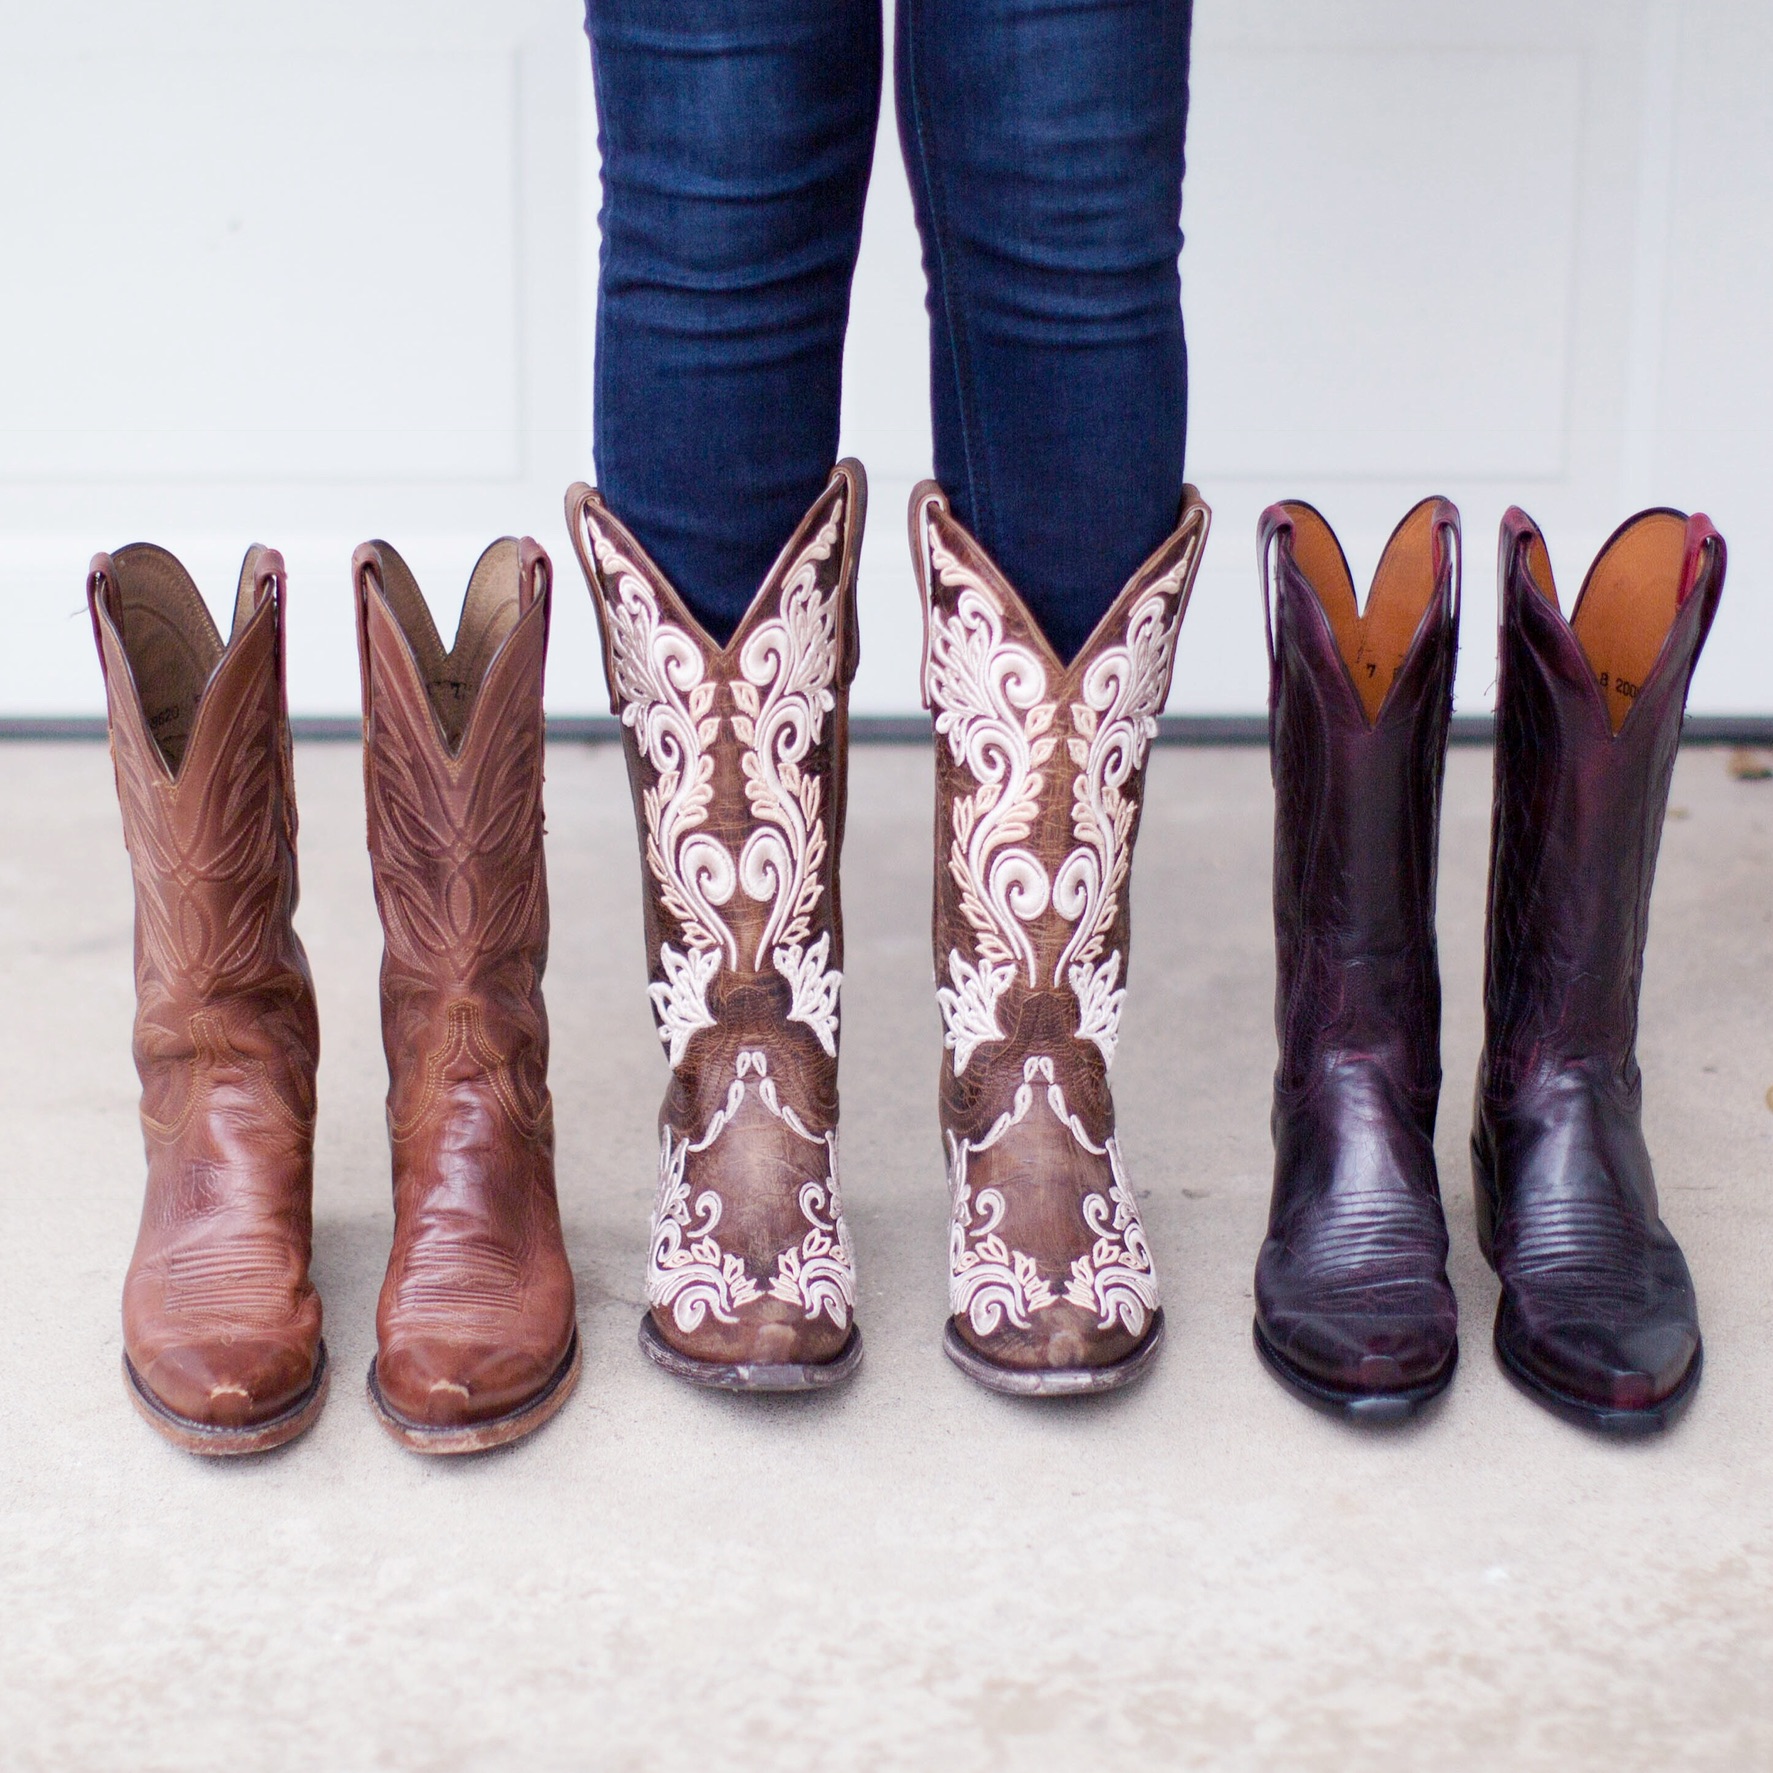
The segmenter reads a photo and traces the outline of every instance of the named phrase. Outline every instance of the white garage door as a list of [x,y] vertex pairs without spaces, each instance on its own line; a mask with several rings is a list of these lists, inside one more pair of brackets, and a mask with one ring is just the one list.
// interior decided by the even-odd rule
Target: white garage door
[[[247,540],[282,546],[293,574],[292,700],[302,712],[350,712],[357,698],[346,567],[354,543],[381,534],[409,553],[447,624],[479,545],[509,529],[536,533],[563,567],[549,700],[563,714],[604,705],[588,611],[558,513],[566,482],[588,472],[597,177],[588,69],[576,0],[156,0],[67,0],[56,8],[8,3],[0,83],[0,571],[0,715],[88,712],[101,706],[80,584],[91,550],[149,536],[185,554],[220,604]],[[1183,650],[1172,710],[1255,711],[1265,690],[1252,542],[1256,512],[1274,496],[1308,496],[1340,526],[1363,577],[1396,516],[1426,491],[1448,492],[1465,511],[1469,571],[1460,706],[1486,707],[1493,675],[1492,539],[1502,509],[1519,501],[1545,524],[1568,586],[1620,516],[1649,501],[1708,509],[1732,543],[1732,585],[1693,702],[1707,711],[1772,712],[1773,609],[1761,593],[1773,548],[1773,364],[1766,344],[1773,277],[1773,8],[1745,0],[1199,0],[1183,269],[1193,374],[1190,469],[1218,516]],[[918,628],[900,513],[929,456],[920,271],[898,154],[889,132],[878,156],[850,343],[845,444],[871,467],[875,526],[866,553],[861,709],[913,709]]]

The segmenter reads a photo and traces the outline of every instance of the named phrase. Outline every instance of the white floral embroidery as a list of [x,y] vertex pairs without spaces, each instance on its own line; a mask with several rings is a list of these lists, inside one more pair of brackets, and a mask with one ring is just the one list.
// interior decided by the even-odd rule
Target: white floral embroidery
[[831,1134],[831,1181],[828,1187],[815,1181],[804,1184],[799,1195],[800,1208],[810,1227],[798,1246],[781,1252],[769,1289],[771,1296],[801,1308],[809,1321],[823,1313],[840,1329],[847,1325],[854,1298],[854,1258],[847,1225],[837,1200],[835,1133]]
[[996,1013],[996,1005],[1015,977],[1015,965],[1007,961],[975,967],[952,948],[948,956],[952,986],[939,986],[936,995],[944,1021],[946,1045],[952,1049],[955,1075],[963,1074],[977,1046],[1004,1038]]
[[1125,988],[1117,985],[1123,957],[1116,949],[1099,967],[1093,968],[1086,962],[1074,962],[1069,970],[1069,982],[1080,1009],[1076,1037],[1094,1042],[1102,1054],[1104,1066],[1111,1066],[1118,1040],[1118,1027],[1126,994]]
[[1055,1071],[1050,1056],[1036,1055],[1027,1059],[1011,1107],[1001,1114],[982,1139],[967,1142],[948,1132],[952,1201],[950,1306],[952,1315],[967,1317],[977,1335],[992,1335],[1006,1319],[1014,1328],[1029,1329],[1032,1313],[1050,1308],[1058,1301],[1031,1254],[1012,1248],[997,1230],[1007,1209],[1003,1193],[994,1187],[972,1191],[968,1177],[969,1157],[992,1147],[1025,1118],[1033,1106],[1035,1080],[1043,1076],[1051,1086]]
[[779,1254],[767,1288],[768,1295],[801,1308],[809,1321],[824,1313],[840,1330],[848,1325],[855,1298],[854,1251],[841,1206],[836,1132],[812,1133],[792,1106],[782,1102],[762,1050],[740,1049],[724,1101],[711,1116],[700,1140],[680,1140],[668,1127],[662,1131],[660,1197],[655,1213],[647,1292],[648,1304],[670,1311],[686,1334],[698,1328],[710,1311],[719,1322],[736,1323],[738,1308],[765,1297],[738,1255],[723,1251],[715,1234],[724,1209],[718,1192],[704,1189],[691,1204],[687,1157],[711,1148],[736,1117],[749,1091],[799,1138],[826,1150],[826,1174],[801,1185],[797,1202],[809,1227],[797,1244]]
[[660,957],[667,978],[649,988],[661,1037],[676,1067],[696,1030],[716,1025],[706,995],[722,960],[737,961],[737,943],[718,909],[730,902],[739,874],[729,851],[704,826],[711,797],[719,716],[712,711],[717,685],[707,679],[703,652],[681,628],[661,617],[657,598],[642,574],[602,529],[592,526],[592,539],[604,585],[610,656],[621,721],[634,732],[639,750],[657,774],[642,796],[646,860],[665,907],[677,921],[689,955],[662,943]]
[[808,946],[812,918],[824,889],[822,870],[827,850],[821,778],[801,767],[835,705],[839,658],[840,586],[820,592],[817,570],[840,544],[845,508],[841,501],[796,558],[783,580],[776,616],[756,628],[740,651],[740,675],[729,687],[738,712],[732,717],[733,730],[745,749],[742,760],[747,796],[757,823],[739,857],[739,880],[749,897],[771,905],[753,963],[761,970],[766,954],[793,991],[788,1017],[810,1027],[827,1053],[835,1057],[841,972],[829,968],[829,931]]
[[1125,789],[1144,767],[1169,685],[1185,600],[1174,595],[1196,552],[1191,550],[1133,606],[1122,642],[1102,650],[1083,674],[1079,700],[1070,706],[1073,734],[1066,746],[1076,770],[1072,793],[1072,823],[1077,844],[1054,874],[1053,907],[1075,927],[1054,968],[1053,984],[1069,984],[1080,1005],[1078,1037],[1095,1041],[1106,1063],[1112,1061],[1124,992],[1113,990],[1123,959],[1117,950],[1106,967],[1094,966],[1119,915],[1131,861],[1138,805]]
[[1107,1159],[1112,1179],[1108,1195],[1087,1194],[1079,1208],[1094,1239],[1090,1250],[1073,1261],[1063,1300],[1097,1314],[1099,1329],[1108,1330],[1118,1320],[1131,1335],[1140,1335],[1160,1300],[1153,1265],[1115,1136],[1097,1144],[1067,1104],[1050,1055],[1028,1057],[1012,1102],[980,1140],[966,1141],[948,1133],[952,1198],[950,1304],[954,1315],[967,1317],[977,1335],[990,1335],[1006,1321],[1016,1328],[1030,1328],[1032,1314],[1060,1303],[1032,1255],[1012,1247],[998,1231],[1007,1206],[1001,1189],[971,1189],[968,1174],[970,1156],[991,1148],[1032,1111],[1040,1082],[1048,1108],[1086,1152]]
[[842,972],[827,967],[830,943],[829,932],[823,932],[811,946],[803,950],[798,943],[774,949],[772,957],[777,970],[788,982],[793,996],[787,1019],[804,1022],[814,1032],[825,1052],[835,1058],[838,1027],[838,1004]]
[[661,946],[660,956],[667,978],[648,987],[660,1036],[668,1048],[669,1062],[674,1069],[680,1062],[691,1038],[699,1029],[716,1026],[716,1019],[707,1006],[707,990],[719,968],[720,952],[716,949],[691,950],[686,956],[667,943]]
[[1108,1197],[1092,1193],[1081,1203],[1084,1217],[1095,1237],[1091,1250],[1073,1260],[1064,1298],[1079,1308],[1097,1311],[1099,1329],[1112,1330],[1117,1319],[1129,1334],[1141,1335],[1148,1315],[1158,1308],[1158,1291],[1152,1260],[1115,1137],[1111,1134],[1104,1148],[1109,1158],[1112,1180]]
[[935,714],[936,734],[978,786],[953,800],[948,867],[958,891],[961,912],[974,934],[976,966],[951,949],[950,975],[954,985],[937,993],[957,1075],[980,1044],[1004,1038],[996,1014],[996,1002],[1019,971],[1035,985],[1038,971],[1029,925],[1045,911],[1051,897],[1049,876],[1025,843],[1038,813],[1046,765],[1058,743],[1051,731],[1058,705],[1047,698],[1047,674],[1033,650],[1005,638],[1002,604],[990,587],[925,528],[931,576],[957,592],[952,616],[931,604],[924,692]]
[[[1017,1329],[1031,1328],[1031,1314],[1057,1303],[1031,1254],[1010,1249],[997,1230],[1005,1209],[1004,1196],[996,1189],[982,1189],[969,1198],[963,1184],[951,1231],[951,1270],[950,1303],[952,1315],[967,1317],[977,1335],[993,1334],[1006,1319]],[[965,1146],[959,1146],[957,1160],[964,1178]],[[971,1223],[975,1210],[980,1218],[977,1227]]]
[[689,1142],[675,1139],[668,1127],[662,1134],[659,1196],[654,1216],[646,1295],[650,1307],[670,1311],[679,1329],[687,1334],[698,1329],[710,1311],[719,1322],[737,1323],[737,1309],[762,1297],[738,1255],[724,1252],[714,1235],[723,1211],[719,1196],[711,1190],[702,1192],[691,1207],[686,1169]]

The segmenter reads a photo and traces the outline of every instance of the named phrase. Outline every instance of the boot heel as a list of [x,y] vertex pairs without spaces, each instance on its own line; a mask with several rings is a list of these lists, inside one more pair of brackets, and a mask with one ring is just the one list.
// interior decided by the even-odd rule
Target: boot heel
[[1495,1227],[1498,1205],[1491,1164],[1481,1148],[1478,1138],[1474,1135],[1471,1142],[1474,1216],[1480,1252],[1493,1271],[1496,1267],[1494,1248]]

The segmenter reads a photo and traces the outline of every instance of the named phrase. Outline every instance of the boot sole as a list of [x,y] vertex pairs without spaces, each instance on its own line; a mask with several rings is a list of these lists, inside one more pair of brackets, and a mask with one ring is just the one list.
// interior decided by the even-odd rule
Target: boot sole
[[1448,1388],[1458,1364],[1458,1345],[1456,1340],[1442,1366],[1430,1378],[1410,1387],[1384,1391],[1357,1391],[1340,1389],[1303,1371],[1285,1358],[1267,1339],[1258,1323],[1252,1322],[1253,1338],[1257,1353],[1272,1374],[1303,1401],[1324,1412],[1361,1425],[1384,1426],[1407,1421]]
[[537,1431],[558,1413],[576,1389],[581,1369],[581,1345],[576,1327],[566,1356],[542,1390],[514,1410],[486,1422],[438,1427],[415,1422],[394,1411],[381,1394],[373,1359],[367,1375],[367,1394],[380,1424],[397,1443],[418,1455],[445,1457],[477,1453],[513,1443]]
[[988,1360],[962,1338],[953,1319],[947,1322],[943,1342],[944,1353],[963,1373],[983,1387],[1001,1395],[1017,1397],[1069,1397],[1093,1395],[1118,1390],[1141,1378],[1154,1360],[1165,1335],[1164,1313],[1159,1307],[1142,1341],[1119,1361],[1104,1366],[1051,1369],[1013,1368]]
[[1498,1365],[1514,1385],[1528,1397],[1565,1422],[1617,1438],[1639,1438],[1666,1431],[1686,1408],[1698,1387],[1703,1369],[1703,1343],[1697,1344],[1691,1366],[1673,1391],[1656,1404],[1633,1408],[1597,1404],[1565,1392],[1536,1375],[1499,1343],[1494,1343]]
[[139,1415],[174,1447],[201,1457],[222,1458],[249,1456],[283,1446],[306,1431],[317,1418],[325,1402],[330,1384],[330,1363],[324,1339],[318,1344],[315,1374],[306,1391],[292,1404],[267,1422],[238,1428],[220,1427],[185,1418],[167,1407],[147,1386],[125,1353],[122,1362],[127,1392]]
[[763,1392],[786,1393],[824,1390],[849,1380],[861,1365],[863,1350],[859,1326],[854,1325],[837,1355],[823,1363],[727,1363],[703,1361],[685,1355],[666,1341],[648,1310],[641,1318],[638,1335],[641,1350],[659,1367],[678,1379],[706,1388],[732,1392]]

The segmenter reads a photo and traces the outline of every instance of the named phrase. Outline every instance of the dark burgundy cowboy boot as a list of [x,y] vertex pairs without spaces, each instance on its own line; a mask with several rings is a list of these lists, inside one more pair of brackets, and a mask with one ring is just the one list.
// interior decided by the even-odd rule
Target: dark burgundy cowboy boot
[[1445,1272],[1448,1241],[1432,1144],[1440,1082],[1440,990],[1434,918],[1439,809],[1452,694],[1459,607],[1459,517],[1449,501],[1424,499],[1392,533],[1361,614],[1342,549],[1321,514],[1301,502],[1271,506],[1258,526],[1270,636],[1278,1060],[1272,1120],[1276,1159],[1269,1228],[1255,1271],[1255,1345],[1274,1374],[1308,1401],[1366,1421],[1403,1418],[1447,1386],[1457,1361],[1457,1305]]
[[1726,575],[1724,540],[1705,517],[1654,509],[1627,520],[1596,558],[1568,623],[1561,614],[1544,539],[1530,518],[1512,508],[1502,522],[1499,565],[1500,678],[1486,956],[1486,1031],[1472,1141],[1480,1244],[1503,1282],[1494,1339],[1507,1374],[1555,1413],[1593,1427],[1623,1432],[1664,1427],[1697,1387],[1703,1359],[1694,1288],[1682,1253],[1663,1223],[1640,1120],[1641,1082],[1634,1046],[1651,885],[1688,686]]

